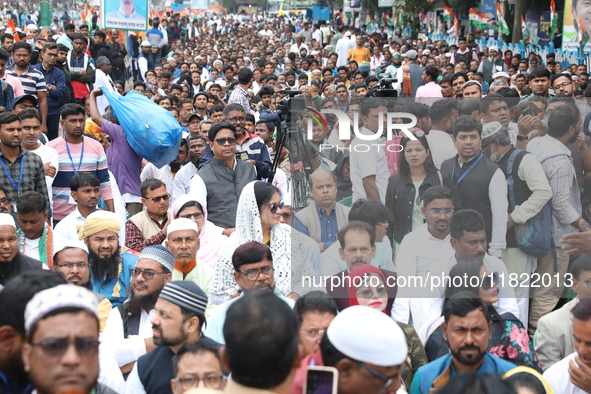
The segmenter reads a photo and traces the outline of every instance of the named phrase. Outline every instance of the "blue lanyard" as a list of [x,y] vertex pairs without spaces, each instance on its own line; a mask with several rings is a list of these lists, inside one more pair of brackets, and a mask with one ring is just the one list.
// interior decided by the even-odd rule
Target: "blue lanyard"
[[[464,178],[478,163],[482,158],[483,157],[483,153],[481,151],[480,155],[467,170],[463,173],[455,184],[456,188],[459,184]],[[455,163],[452,169],[452,183],[455,176]]]
[[[12,394],[11,388],[10,387],[9,382],[5,375],[1,372],[0,373],[0,381],[6,385],[7,391],[8,394]],[[31,385],[30,384],[24,389],[23,393],[27,393],[31,389]]]
[[13,187],[16,191],[17,195],[21,195],[19,191],[21,186],[23,176],[24,168],[24,153],[21,158],[20,171],[18,185],[18,187],[15,183],[8,169],[5,164],[3,159],[0,159],[0,162],[6,175],[7,175],[8,179]]
[[82,147],[80,159],[78,167],[78,169],[77,170],[74,164],[73,159],[71,155],[68,143],[66,139],[66,137],[64,137],[64,138],[66,145],[68,155],[73,167],[74,174],[78,173],[80,170],[82,164],[84,152],[84,137],[82,140]]

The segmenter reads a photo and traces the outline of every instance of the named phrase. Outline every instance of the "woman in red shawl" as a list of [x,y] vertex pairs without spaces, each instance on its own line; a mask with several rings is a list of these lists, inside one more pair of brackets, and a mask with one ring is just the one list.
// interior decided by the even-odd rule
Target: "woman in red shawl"
[[[370,264],[364,264],[352,270],[346,278],[347,288],[350,306],[358,305],[367,306],[387,314],[386,306],[388,301],[387,286],[394,283],[387,283],[386,279],[380,269]],[[427,357],[422,344],[414,328],[407,324],[397,322],[404,332],[408,347],[408,354],[402,374],[402,379],[408,392],[410,387],[413,377],[419,367],[428,363]]]

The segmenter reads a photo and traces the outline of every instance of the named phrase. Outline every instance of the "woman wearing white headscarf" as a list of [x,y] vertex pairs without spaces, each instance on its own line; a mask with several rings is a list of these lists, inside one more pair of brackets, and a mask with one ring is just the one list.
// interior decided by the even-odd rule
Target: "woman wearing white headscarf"
[[228,237],[222,234],[224,229],[207,220],[207,209],[205,201],[199,201],[195,198],[187,194],[176,199],[172,207],[174,218],[187,218],[196,222],[199,230],[199,235],[200,245],[197,254],[197,260],[200,264],[204,264],[214,270],[216,265],[219,254],[228,241]]
[[267,244],[272,252],[275,282],[275,292],[287,296],[292,293],[302,295],[309,290],[310,284],[307,278],[311,281],[316,274],[307,255],[298,238],[291,238],[291,227],[280,222],[283,207],[279,189],[272,185],[261,181],[254,181],[244,187],[239,200],[236,218],[236,231],[229,236],[229,241],[220,254],[215,271],[210,297],[213,304],[221,304],[230,299],[240,290],[234,279],[234,269],[231,259],[236,248],[246,242],[255,241]]

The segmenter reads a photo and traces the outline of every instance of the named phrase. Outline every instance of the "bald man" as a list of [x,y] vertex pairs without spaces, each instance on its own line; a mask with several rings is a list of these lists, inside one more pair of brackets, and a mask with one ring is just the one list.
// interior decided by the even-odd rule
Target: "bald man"
[[299,211],[295,216],[293,224],[295,229],[317,241],[321,251],[330,247],[337,239],[337,234],[340,229],[347,225],[350,208],[335,202],[337,193],[336,179],[332,173],[323,169],[318,169],[310,176],[309,187],[309,192],[313,199],[314,203]]
[[41,262],[23,254],[19,250],[16,226],[14,219],[10,214],[0,212],[0,287],[5,285],[11,279],[27,271],[43,269]]

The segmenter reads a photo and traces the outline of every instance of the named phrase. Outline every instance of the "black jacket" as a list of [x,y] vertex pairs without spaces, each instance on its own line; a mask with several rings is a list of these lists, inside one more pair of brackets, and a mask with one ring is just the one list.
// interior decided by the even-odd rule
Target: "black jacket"
[[43,269],[43,265],[40,261],[27,256],[19,252],[15,258],[11,263],[0,263],[1,264],[12,264],[11,270],[0,277],[0,285],[5,286],[7,282],[23,273],[28,271],[39,270]]

